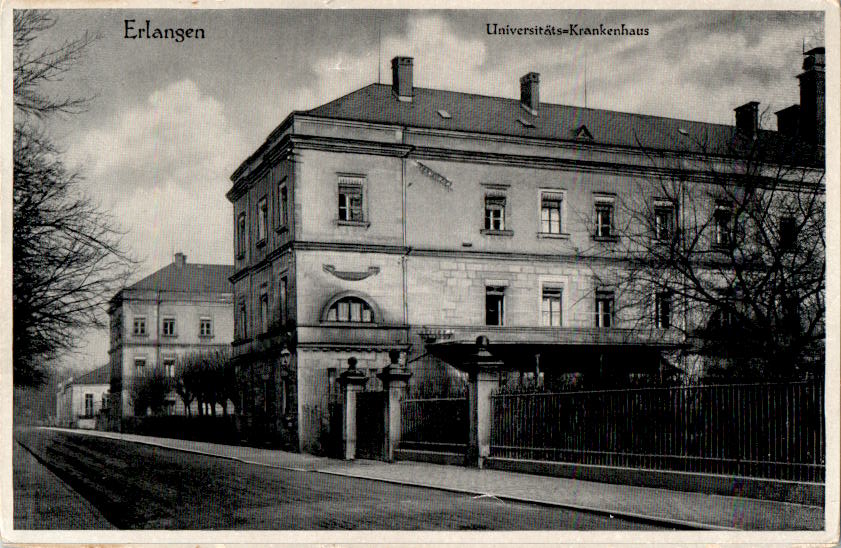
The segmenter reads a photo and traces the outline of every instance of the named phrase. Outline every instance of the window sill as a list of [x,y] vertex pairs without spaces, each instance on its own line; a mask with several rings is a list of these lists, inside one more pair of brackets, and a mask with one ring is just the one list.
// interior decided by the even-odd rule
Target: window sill
[[171,335],[167,334],[161,334],[161,338],[172,339],[178,338],[176,334]]
[[132,336],[134,338],[147,338],[150,336],[146,333],[141,334],[139,333],[133,333]]
[[538,232],[537,237],[541,239],[551,239],[570,240],[570,233],[558,233]]
[[480,233],[484,235],[494,236],[511,237],[513,236],[513,230],[504,230],[484,229],[480,229]]
[[210,334],[212,335],[199,335],[199,339],[205,340],[209,340],[214,338],[214,335]]
[[336,223],[337,226],[343,226],[354,227],[367,228],[370,226],[370,222],[366,221],[357,221],[337,220]]
[[618,241],[620,237],[615,235],[605,236],[593,235],[592,238],[594,241],[614,243]]

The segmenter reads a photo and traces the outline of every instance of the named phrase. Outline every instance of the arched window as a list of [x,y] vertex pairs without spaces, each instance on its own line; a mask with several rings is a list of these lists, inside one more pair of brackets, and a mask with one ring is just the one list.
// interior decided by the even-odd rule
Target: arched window
[[329,322],[347,322],[370,323],[374,323],[374,313],[372,307],[365,301],[359,297],[347,296],[336,301],[328,308],[325,320]]

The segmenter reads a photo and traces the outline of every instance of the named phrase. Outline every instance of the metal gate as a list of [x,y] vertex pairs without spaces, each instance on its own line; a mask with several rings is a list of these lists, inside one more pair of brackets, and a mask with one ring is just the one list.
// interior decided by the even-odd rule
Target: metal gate
[[356,413],[357,433],[356,458],[384,460],[385,456],[385,432],[384,425],[385,391],[376,392],[361,392],[356,394]]

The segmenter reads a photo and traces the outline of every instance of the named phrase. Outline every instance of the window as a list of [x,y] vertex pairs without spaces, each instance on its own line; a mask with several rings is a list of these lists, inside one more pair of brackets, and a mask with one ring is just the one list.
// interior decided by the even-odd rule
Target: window
[[614,214],[614,204],[612,199],[604,198],[597,198],[595,205],[595,237],[603,239],[615,239],[613,218]]
[[146,358],[134,358],[135,374],[136,377],[140,377],[145,376]]
[[655,326],[659,329],[667,329],[671,327],[672,299],[671,291],[661,291],[656,293],[655,298]]
[[162,359],[164,375],[169,378],[175,378],[175,361],[176,361],[174,357],[166,357]]
[[133,321],[133,332],[134,336],[144,336],[147,334],[146,327],[146,317],[135,317]]
[[555,193],[543,193],[541,197],[541,233],[548,234],[561,234],[561,217],[562,195]]
[[288,226],[288,192],[286,182],[281,182],[278,187],[278,227],[283,228]]
[[239,304],[238,311],[239,312],[238,317],[239,322],[238,323],[239,331],[241,338],[247,338],[247,308],[244,300],[241,300]]
[[505,230],[505,206],[506,200],[504,196],[486,196],[485,201],[485,230],[496,231],[501,231]]
[[175,413],[175,408],[176,404],[175,400],[166,400],[164,404],[164,410],[163,410],[165,415],[174,415]]
[[348,322],[371,323],[374,321],[372,310],[368,303],[361,299],[356,297],[346,297],[339,300],[330,307],[327,314],[327,321],[334,322]]
[[562,325],[562,314],[561,310],[562,296],[562,290],[558,287],[543,287],[542,292],[542,325],[549,327],[558,327]]
[[176,337],[176,322],[175,318],[171,317],[164,317],[162,321],[162,335],[169,337]]
[[85,417],[92,417],[94,414],[94,409],[93,394],[85,394]]
[[606,291],[600,290],[595,292],[595,323],[596,327],[608,328],[614,326],[614,293],[611,291]]
[[246,217],[245,213],[241,213],[238,218],[237,227],[237,257],[242,259],[245,255],[246,249],[246,231],[247,227],[246,222]]
[[200,318],[200,322],[199,337],[213,337],[213,323],[211,318],[207,317]]
[[364,222],[363,198],[363,184],[361,180],[355,180],[347,178],[340,179],[338,194],[338,219],[343,222],[358,223]]
[[796,238],[796,222],[793,216],[785,216],[780,219],[779,228],[779,246],[782,251],[790,251],[795,246]]
[[101,409],[105,410],[106,409],[108,408],[108,394],[106,393],[102,394],[101,401]]
[[502,326],[504,323],[504,300],[505,286],[488,286],[486,289],[485,306],[486,310],[486,325],[493,326]]
[[263,283],[260,288],[259,302],[260,320],[260,327],[262,332],[264,333],[268,331],[269,323],[269,300],[267,284]]
[[725,206],[718,206],[715,211],[713,220],[714,226],[714,240],[713,242],[715,246],[724,247],[730,244],[731,240],[731,221],[732,215],[730,209]]
[[657,204],[654,210],[654,236],[657,241],[664,242],[671,240],[673,234],[675,215],[673,206],[666,204]]
[[281,322],[286,323],[288,316],[287,306],[288,298],[287,294],[288,286],[288,280],[286,276],[282,276],[280,280],[279,287],[279,306],[281,317]]
[[259,244],[264,243],[267,237],[267,220],[268,216],[267,199],[264,195],[258,202],[257,211],[258,226],[257,224],[257,243]]

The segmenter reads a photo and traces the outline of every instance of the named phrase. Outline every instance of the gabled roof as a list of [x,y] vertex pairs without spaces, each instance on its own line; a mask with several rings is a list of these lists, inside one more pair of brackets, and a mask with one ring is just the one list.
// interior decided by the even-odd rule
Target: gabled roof
[[83,384],[87,385],[100,384],[110,384],[110,366],[107,364],[82,375],[73,380],[73,384],[79,385]]
[[[723,144],[732,142],[737,133],[734,126],[572,106],[540,103],[537,117],[522,107],[519,100],[415,87],[412,102],[399,101],[394,95],[390,85],[371,84],[338,99],[302,113],[309,116],[414,127],[555,140],[573,141],[582,137],[576,133],[584,126],[595,144],[638,148],[643,147],[664,150],[697,150],[698,141]],[[443,110],[451,116],[447,119],[437,113]]]
[[194,292],[217,293],[233,293],[233,287],[229,280],[235,271],[233,265],[200,264],[186,263],[182,265],[175,263],[170,264],[137,282],[125,289],[150,290],[168,292]]

